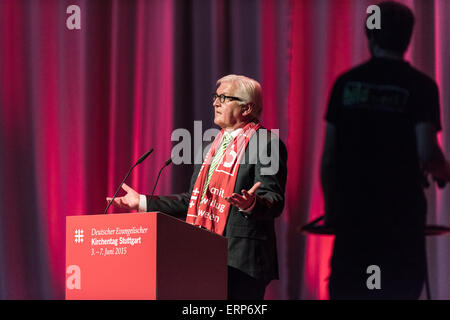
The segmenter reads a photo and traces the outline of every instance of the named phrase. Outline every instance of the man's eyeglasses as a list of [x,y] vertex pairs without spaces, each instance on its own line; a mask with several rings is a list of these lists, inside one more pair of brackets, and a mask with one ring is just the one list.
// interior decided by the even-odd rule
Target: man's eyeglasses
[[220,103],[224,103],[226,100],[227,98],[230,101],[236,100],[240,101],[244,101],[242,99],[237,97],[229,96],[223,94],[219,95],[215,93],[212,95],[213,102],[218,98],[219,98]]

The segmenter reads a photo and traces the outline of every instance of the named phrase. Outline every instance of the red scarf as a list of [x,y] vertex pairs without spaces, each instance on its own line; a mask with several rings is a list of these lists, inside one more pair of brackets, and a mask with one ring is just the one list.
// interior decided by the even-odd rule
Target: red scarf
[[203,199],[201,197],[208,174],[211,163],[217,149],[221,144],[224,133],[224,129],[217,135],[203,163],[193,189],[186,218],[186,222],[197,226],[201,226],[215,233],[222,235],[224,231],[229,213],[231,205],[225,198],[231,196],[234,190],[235,185],[240,162],[251,137],[261,125],[252,122],[247,124],[228,146],[224,152],[212,175]]

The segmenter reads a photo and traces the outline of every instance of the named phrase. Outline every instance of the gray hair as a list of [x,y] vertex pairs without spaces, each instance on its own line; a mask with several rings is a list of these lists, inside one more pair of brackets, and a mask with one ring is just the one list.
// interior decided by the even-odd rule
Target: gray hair
[[246,76],[230,74],[219,79],[216,84],[219,86],[225,82],[231,82],[236,84],[237,90],[237,94],[245,101],[239,104],[245,104],[252,103],[254,107],[252,109],[251,118],[258,119],[262,111],[262,90],[261,86],[258,81],[247,77]]

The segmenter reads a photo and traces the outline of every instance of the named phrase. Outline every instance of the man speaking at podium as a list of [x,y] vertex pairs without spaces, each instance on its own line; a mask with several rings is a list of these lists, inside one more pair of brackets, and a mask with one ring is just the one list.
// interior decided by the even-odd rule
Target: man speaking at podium
[[[124,196],[114,199],[113,206],[131,210],[148,211],[159,211],[183,219],[192,224],[210,230],[226,237],[228,241],[228,299],[233,300],[243,299],[260,300],[264,298],[266,286],[273,279],[278,279],[278,264],[274,223],[275,218],[281,214],[284,206],[284,196],[287,173],[286,163],[287,153],[285,146],[276,135],[261,127],[258,119],[262,109],[262,92],[260,84],[256,81],[247,77],[235,75],[229,75],[217,80],[218,89],[213,95],[214,121],[221,129],[207,153],[202,165],[195,165],[189,192],[177,195],[152,197],[138,194],[135,190],[124,184],[123,189],[128,193]],[[269,155],[270,161],[262,161],[261,155]]]

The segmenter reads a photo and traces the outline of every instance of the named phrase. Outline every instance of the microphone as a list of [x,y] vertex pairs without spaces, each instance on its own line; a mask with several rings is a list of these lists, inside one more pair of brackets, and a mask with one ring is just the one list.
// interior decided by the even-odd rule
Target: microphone
[[[170,157],[164,164],[161,168],[158,174],[154,187],[152,191],[151,197],[149,201],[150,202],[153,198],[154,192],[156,188],[157,184],[161,174],[162,170],[166,167],[172,163],[172,159]],[[149,209],[148,207],[147,210]]]
[[138,164],[139,164],[145,160],[153,151],[154,150],[152,147],[152,149],[139,158],[136,163],[135,166]]
[[153,151],[154,150],[152,147],[152,149],[139,158],[135,164],[130,168],[125,177],[119,186],[111,200],[108,204],[104,212],[105,215],[106,213],[109,208],[123,184],[130,174],[133,169],[139,164],[143,162]]

